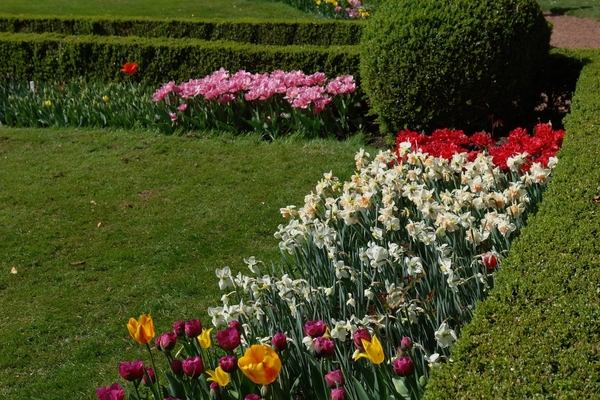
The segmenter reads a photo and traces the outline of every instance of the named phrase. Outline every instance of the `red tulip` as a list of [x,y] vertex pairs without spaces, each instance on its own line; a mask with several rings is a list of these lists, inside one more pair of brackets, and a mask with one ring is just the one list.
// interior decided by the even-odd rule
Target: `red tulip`
[[132,75],[136,73],[138,68],[138,64],[134,62],[135,63],[125,63],[121,71],[130,75]]

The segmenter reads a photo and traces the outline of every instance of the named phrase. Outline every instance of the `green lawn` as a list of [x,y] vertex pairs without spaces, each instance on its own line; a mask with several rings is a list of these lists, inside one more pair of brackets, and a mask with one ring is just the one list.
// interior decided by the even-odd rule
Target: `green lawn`
[[219,305],[220,295],[214,270],[229,265],[235,273],[245,267],[242,259],[253,255],[270,263],[280,260],[274,232],[282,220],[278,209],[289,204],[300,204],[324,173],[331,170],[347,180],[353,168],[353,154],[359,147],[358,143],[280,141],[275,143],[261,142],[254,138],[232,138],[171,137],[146,132],[0,129],[0,337],[0,398],[31,399],[94,399],[94,389],[119,380],[118,362],[146,357],[142,348],[131,340],[125,326],[129,317],[152,313],[158,334],[170,330],[173,321],[200,317],[210,327],[206,307]]
[[118,0],[79,0],[75,1],[67,0],[0,0],[0,14],[17,14],[71,16],[117,16],[163,18],[233,19],[248,18],[258,18],[267,20],[280,19],[288,20],[307,19],[314,19],[315,17],[282,3],[260,0]]
[[538,2],[544,11],[551,11],[554,13],[598,20],[600,21],[600,0],[538,0]]

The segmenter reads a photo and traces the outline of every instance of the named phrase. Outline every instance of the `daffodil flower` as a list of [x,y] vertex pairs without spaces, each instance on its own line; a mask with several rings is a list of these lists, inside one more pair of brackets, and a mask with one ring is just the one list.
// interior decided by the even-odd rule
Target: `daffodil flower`
[[218,383],[219,386],[226,386],[229,384],[230,380],[229,374],[227,373],[219,366],[214,370],[208,370],[206,371],[209,376],[211,376],[206,380],[208,381],[212,381]]
[[365,350],[364,352],[360,352],[355,355],[354,358],[355,361],[360,358],[366,358],[374,364],[381,364],[384,360],[385,356],[383,350],[383,348],[376,336],[373,336],[371,342],[370,342],[362,338],[362,343]]

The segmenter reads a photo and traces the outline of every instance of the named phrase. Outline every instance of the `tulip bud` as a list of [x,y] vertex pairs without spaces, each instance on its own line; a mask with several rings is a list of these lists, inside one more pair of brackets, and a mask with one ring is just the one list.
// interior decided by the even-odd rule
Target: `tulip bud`
[[202,374],[204,370],[204,366],[201,357],[197,356],[195,357],[191,357],[185,360],[183,360],[182,364],[183,372],[188,376],[192,378],[197,378]]
[[229,324],[229,327],[234,328],[239,332],[242,333],[242,326],[239,321],[235,320],[231,320]]
[[238,347],[241,341],[240,332],[234,327],[229,327],[225,329],[218,332],[215,336],[217,342],[220,347],[226,350],[231,351]]
[[339,370],[336,370],[332,371],[325,375],[325,379],[327,383],[327,385],[331,388],[341,387],[342,386],[344,382],[344,378],[341,370],[337,369]]
[[317,320],[313,321],[307,321],[304,325],[303,329],[306,335],[310,336],[312,338],[320,337],[324,335],[327,329],[327,325],[321,320]]
[[237,368],[237,358],[234,356],[223,356],[225,357],[221,357],[219,361],[219,365],[224,372],[230,373],[234,372]]
[[408,337],[404,336],[406,337],[402,337],[401,342],[401,348],[403,351],[407,351],[411,349],[412,347],[412,340]]
[[143,362],[140,360],[129,362],[121,362],[118,369],[119,373],[124,380],[131,381],[136,381],[140,379],[144,376],[143,366]]
[[362,341],[363,339],[369,342],[371,342],[372,338],[370,333],[369,333],[368,329],[364,328],[355,331],[353,337],[353,341],[355,346],[359,351],[364,352],[365,350],[363,346]]
[[480,259],[479,263],[485,266],[487,270],[492,270],[497,267],[498,262],[496,257],[493,252],[487,252],[481,256],[481,261]]
[[173,324],[173,329],[174,333],[178,336],[184,336],[185,334],[185,322],[183,321],[178,321]]
[[334,343],[331,339],[323,337],[317,337],[313,342],[315,353],[317,357],[328,357],[334,354]]
[[154,383],[156,382],[156,378],[154,370],[150,367],[146,367],[145,370],[146,373],[144,374],[143,379],[143,380],[146,385],[150,385],[148,378],[151,382]]
[[219,398],[220,396],[221,390],[219,384],[216,382],[211,382],[209,387],[210,391],[211,392],[214,392],[214,397],[212,393],[211,394],[211,398]]
[[192,320],[188,320],[185,324],[185,335],[190,338],[194,338],[200,335],[202,331],[202,326],[201,321],[197,320],[198,319],[194,319]]
[[339,388],[333,389],[331,393],[330,400],[345,400],[346,396],[346,393],[344,388],[340,387]]
[[288,344],[287,343],[287,338],[285,334],[283,333],[278,333],[273,336],[272,340],[272,344],[277,351],[281,352],[287,349]]
[[181,375],[183,372],[182,365],[182,361],[181,361],[177,359],[173,359],[170,364],[171,370],[175,375]]
[[155,344],[158,350],[166,350],[168,351],[173,350],[176,344],[177,340],[177,335],[173,332],[168,332],[156,338]]
[[402,377],[408,376],[413,374],[414,370],[414,366],[412,360],[407,356],[396,358],[393,362],[393,369],[396,374]]

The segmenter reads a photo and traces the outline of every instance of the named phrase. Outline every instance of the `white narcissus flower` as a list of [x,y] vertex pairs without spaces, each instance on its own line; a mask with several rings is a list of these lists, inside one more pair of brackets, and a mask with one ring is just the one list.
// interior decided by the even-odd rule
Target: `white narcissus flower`
[[353,308],[356,307],[356,302],[354,298],[353,297],[352,293],[348,293],[349,300],[347,300],[346,305],[353,307]]
[[234,283],[231,275],[231,271],[229,267],[225,267],[222,269],[217,268],[215,272],[216,272],[216,275],[219,279],[219,286],[220,290],[223,290],[228,287],[234,287]]
[[435,332],[435,337],[438,344],[441,348],[445,348],[449,347],[457,340],[457,336],[454,330],[448,328],[447,322],[443,322],[440,326]]
[[248,265],[249,268],[254,274],[259,275],[261,273],[257,266],[257,262],[254,256],[252,256],[247,259],[244,258],[244,263]]
[[302,341],[302,342],[305,346],[308,352],[314,352],[314,342],[313,338],[309,336],[305,336]]

